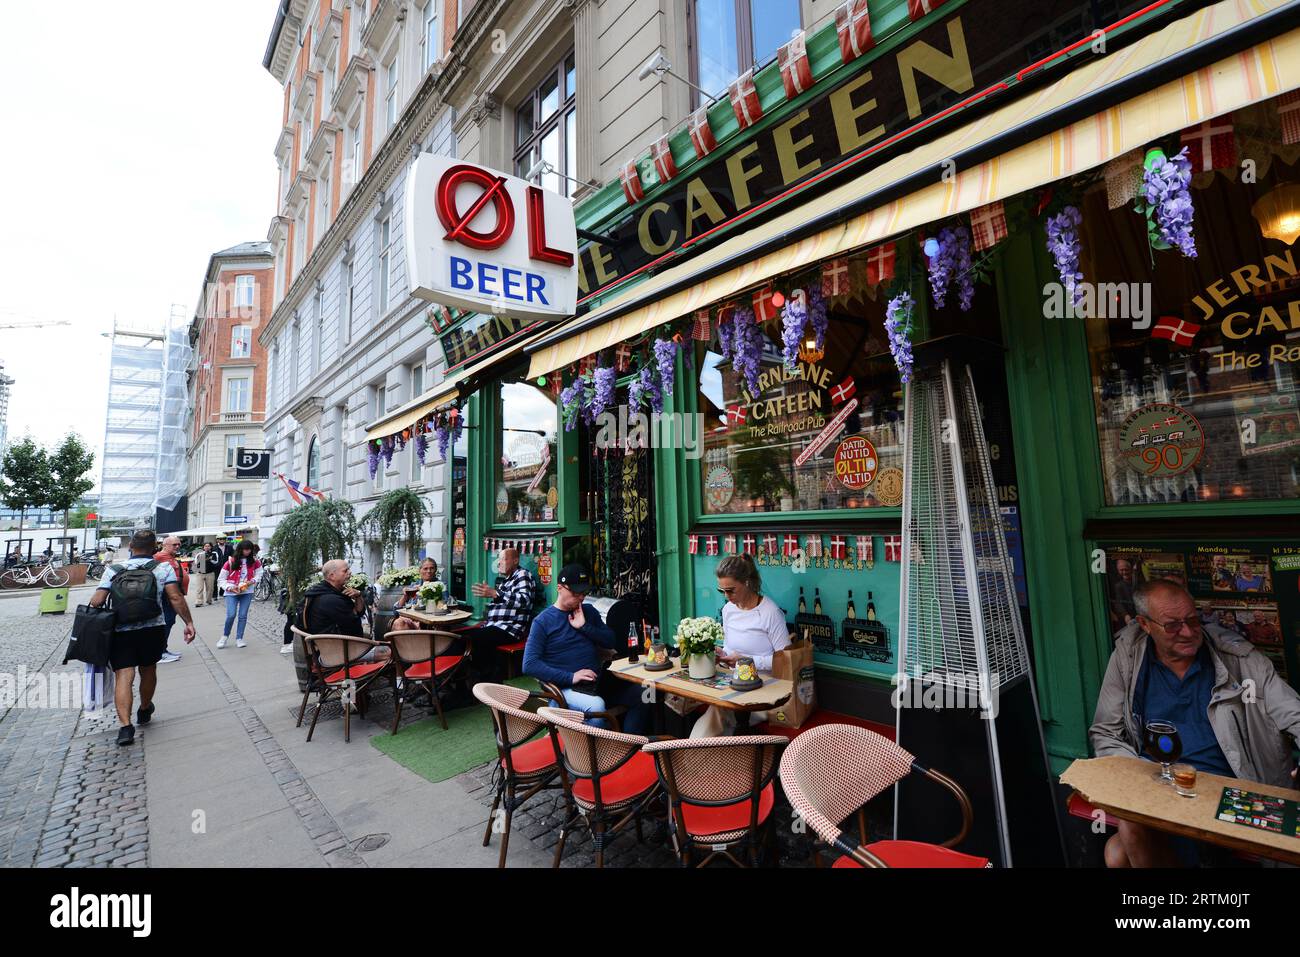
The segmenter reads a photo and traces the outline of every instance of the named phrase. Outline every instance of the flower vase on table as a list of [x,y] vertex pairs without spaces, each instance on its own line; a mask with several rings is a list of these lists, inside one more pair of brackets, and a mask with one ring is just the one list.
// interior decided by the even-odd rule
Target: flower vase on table
[[687,665],[689,675],[693,678],[708,678],[715,674],[715,657],[717,648],[722,645],[723,635],[721,624],[712,618],[697,617],[685,619],[680,622],[675,637],[675,641]]
[[445,611],[445,588],[442,582],[427,582],[420,586],[418,594],[419,599],[424,602],[426,612],[432,614],[440,614]]
[[714,654],[690,654],[688,658],[688,672],[691,678],[703,679],[713,677],[716,672]]

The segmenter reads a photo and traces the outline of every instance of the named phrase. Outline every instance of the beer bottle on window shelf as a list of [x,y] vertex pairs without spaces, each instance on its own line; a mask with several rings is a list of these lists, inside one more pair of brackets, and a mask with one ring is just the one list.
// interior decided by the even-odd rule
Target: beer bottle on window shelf
[[814,614],[819,616],[823,615],[823,610],[820,598],[820,592],[819,587],[815,588]]
[[847,617],[851,620],[856,618],[855,606],[851,589],[848,593],[848,598]]
[[629,653],[628,658],[629,662],[636,662],[639,660],[638,655],[638,651],[640,643],[635,623],[629,622],[628,643]]
[[877,617],[873,599],[873,592],[869,591],[868,595],[867,618],[868,621],[875,621]]
[[804,615],[807,611],[807,607],[803,588],[801,585],[799,590],[798,613]]

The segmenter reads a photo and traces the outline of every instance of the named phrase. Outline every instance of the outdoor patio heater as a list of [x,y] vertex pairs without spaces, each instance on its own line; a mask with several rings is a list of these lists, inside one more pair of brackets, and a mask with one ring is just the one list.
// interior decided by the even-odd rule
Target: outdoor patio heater
[[[1065,859],[1040,719],[1031,661],[1016,595],[1012,566],[972,368],[955,356],[972,357],[986,345],[963,337],[917,349],[916,374],[906,389],[899,668],[901,682],[896,690],[898,743],[925,765],[949,774],[970,794],[975,813],[973,830],[960,849],[989,857],[997,866],[1061,866]],[[948,797],[922,780],[898,784],[895,796],[895,838],[940,841],[955,833],[961,820]],[[989,359],[1001,365],[1000,351]]]

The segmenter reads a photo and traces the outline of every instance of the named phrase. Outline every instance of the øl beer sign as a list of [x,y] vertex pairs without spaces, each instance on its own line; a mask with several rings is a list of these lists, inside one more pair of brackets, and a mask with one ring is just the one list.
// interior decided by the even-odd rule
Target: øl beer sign
[[569,317],[575,312],[577,285],[575,261],[577,236],[571,200],[515,177],[438,154],[419,154],[408,175],[405,200],[405,227],[409,292],[415,297],[468,310],[535,318]]

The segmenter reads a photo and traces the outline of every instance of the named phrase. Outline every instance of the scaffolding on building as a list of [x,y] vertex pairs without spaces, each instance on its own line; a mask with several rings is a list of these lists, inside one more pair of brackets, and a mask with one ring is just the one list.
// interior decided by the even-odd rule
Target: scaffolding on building
[[7,450],[8,442],[8,411],[10,388],[17,381],[4,373],[4,361],[0,358],[0,457]]
[[153,505],[154,510],[172,511],[186,494],[188,482],[186,454],[187,446],[188,376],[192,354],[186,310],[182,307],[173,307],[163,343],[163,355],[158,439],[158,458]]

